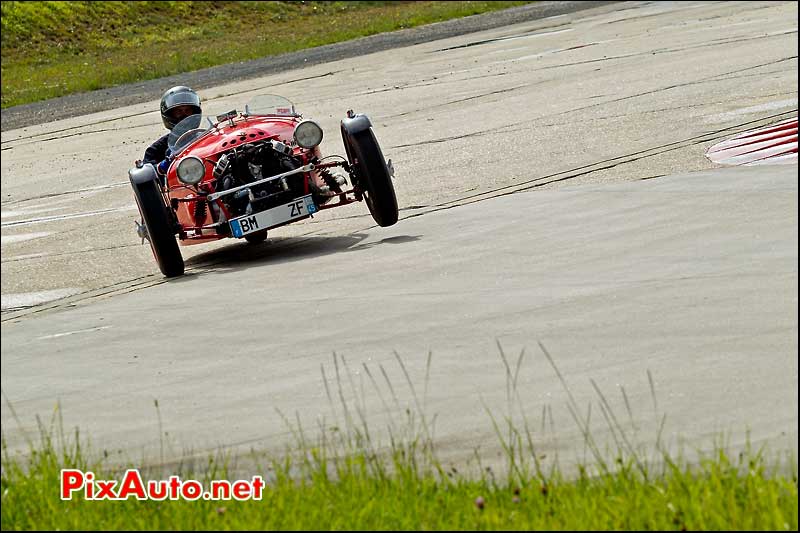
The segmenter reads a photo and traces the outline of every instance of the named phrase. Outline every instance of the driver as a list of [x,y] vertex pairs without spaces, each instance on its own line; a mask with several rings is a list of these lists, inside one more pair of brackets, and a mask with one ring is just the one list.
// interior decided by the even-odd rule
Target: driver
[[[186,117],[202,113],[199,97],[195,91],[185,86],[177,86],[167,90],[163,95],[160,102],[160,110],[163,123],[166,128],[171,130],[182,120]],[[169,132],[154,142],[145,152],[143,163],[152,163],[160,175],[164,175],[168,167],[168,142]]]

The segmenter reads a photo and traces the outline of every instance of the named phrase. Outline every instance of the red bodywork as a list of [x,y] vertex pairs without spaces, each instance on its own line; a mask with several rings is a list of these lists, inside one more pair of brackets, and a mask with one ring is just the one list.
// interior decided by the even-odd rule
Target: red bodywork
[[[302,159],[304,165],[321,157],[318,147],[311,149],[294,146],[293,135],[295,127],[302,119],[289,116],[240,116],[230,119],[223,121],[175,157],[167,173],[166,199],[174,208],[181,230],[178,235],[180,244],[184,246],[230,237],[218,234],[217,228],[226,221],[215,220],[214,210],[210,209],[205,196],[214,192],[213,168],[222,154],[231,149],[253,141],[278,140],[289,146],[293,146],[292,153]],[[187,185],[178,180],[176,169],[181,159],[190,155],[198,157],[205,162],[206,175],[198,185]],[[338,194],[338,202],[318,205],[318,209],[328,209],[360,200],[359,192],[351,189]],[[315,164],[315,170],[304,174],[305,194],[309,194],[309,180],[313,180],[319,187],[325,184],[316,170],[343,165],[337,162],[326,164]],[[216,204],[227,220],[231,217],[222,201],[216,200]]]

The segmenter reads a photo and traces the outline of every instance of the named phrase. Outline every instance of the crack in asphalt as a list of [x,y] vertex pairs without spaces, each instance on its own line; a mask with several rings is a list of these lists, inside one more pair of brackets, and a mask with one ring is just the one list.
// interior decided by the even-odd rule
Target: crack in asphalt
[[652,94],[676,88],[683,87],[705,83],[711,81],[724,81],[730,78],[721,78],[725,76],[776,64],[798,58],[797,54],[777,60],[750,67],[712,76],[689,82],[671,85],[664,87],[631,95],[617,99],[592,105],[588,107],[593,107],[607,103],[623,101],[629,99]]
[[[637,111],[622,114],[594,117],[590,120],[608,120],[618,118],[628,118],[633,115],[641,115],[651,113],[655,113],[701,107],[718,104],[741,102],[741,98],[735,98],[726,100],[717,100],[710,102],[702,102],[694,104],[686,104],[677,106]],[[788,92],[782,92],[765,95],[754,95],[748,96],[753,99],[779,96],[783,96],[793,94],[797,94],[797,91],[792,91]],[[568,124],[571,122],[555,122],[541,125],[548,127]],[[512,130],[506,130],[506,132],[514,132],[523,131],[527,128],[520,128]]]
[[[71,307],[75,307],[79,304],[92,299],[110,295],[116,292],[123,291],[127,288],[132,290],[120,293],[122,294],[136,290],[169,282],[170,279],[160,277],[154,273],[148,275],[119,282],[97,289],[87,290],[67,298],[33,306],[9,308],[1,312],[7,316],[0,319],[0,322],[8,322],[13,321],[46,311],[60,308]],[[122,285],[137,281],[138,280],[146,280],[128,287],[118,288],[111,288],[118,285]]]
[[797,29],[763,36],[729,40],[718,42],[711,42],[677,48],[663,49],[659,49],[643,52],[639,52],[606,57],[548,66],[535,69],[533,71],[549,70],[566,67],[580,65],[602,62],[619,59],[624,59],[633,57],[658,55],[668,53],[679,52],[703,47],[714,46],[767,38],[782,36],[797,33]]
[[67,214],[55,215],[5,222],[0,223],[0,227],[4,228],[41,223],[86,217],[113,212],[124,211],[135,209],[137,205],[132,205],[110,208],[87,212],[71,213]]
[[86,127],[125,119],[160,112],[157,110],[148,110],[148,111],[133,113],[116,117],[96,121],[60,129],[52,130],[47,132],[20,137],[3,141],[0,141],[0,145],[18,141],[31,139],[42,136],[69,131]]
[[119,187],[124,185],[128,185],[130,182],[126,180],[126,181],[91,187],[74,190],[52,193],[47,193],[20,199],[2,201],[0,205],[7,206],[11,206],[15,204],[22,203],[29,201],[34,200],[64,196],[71,194],[101,190]]
[[[152,127],[155,123],[149,123],[133,126],[128,126],[117,128],[108,128],[83,132],[77,132],[59,136],[42,139],[32,140],[11,146],[8,146],[4,148],[0,148],[0,151],[12,150],[24,146],[57,140],[78,136],[89,135],[98,133],[126,131],[138,128],[147,127]],[[15,141],[7,141],[11,143]]]
[[[490,77],[506,75],[510,72],[499,72],[497,73],[489,73],[477,76],[447,80],[439,80],[438,76],[434,76],[429,80],[423,79],[416,82],[410,82],[404,85],[397,85],[386,88],[372,90],[356,94],[363,95],[369,95],[396,90],[400,90],[423,87],[440,84],[448,83],[461,82]],[[440,74],[439,76],[451,76],[459,72],[451,72],[449,73]],[[430,83],[421,83],[424,81],[430,81]]]
[[[780,3],[772,5],[761,6],[748,8],[743,8],[739,6],[747,6],[751,5],[751,2],[748,1],[744,2],[730,2],[731,5],[736,5],[738,9],[741,9],[736,13],[739,14],[766,9],[781,7]],[[614,23],[648,18],[665,14],[673,13],[676,11],[673,10],[653,14],[630,17],[610,21],[603,23],[609,25]],[[730,18],[731,14],[726,14],[724,15],[717,15],[709,17],[694,19],[698,21],[707,21],[722,18]],[[630,6],[632,7],[618,9],[617,12],[636,9],[639,6]],[[700,4],[702,5],[692,6],[694,8],[705,7],[711,4]],[[650,1],[649,5],[653,5],[655,3]]]
[[495,38],[477,41],[455,46],[434,50],[425,53],[429,54],[466,48],[492,43],[539,35],[546,35],[556,33],[561,33],[561,31],[542,31],[558,28],[563,28],[572,25],[568,22],[563,24],[538,28],[509,36]]
[[[684,9],[695,9],[708,6],[710,4],[701,4],[687,7],[680,7],[676,9],[669,9],[662,11],[654,13],[634,16],[613,20],[602,23],[608,25],[614,24],[620,22],[626,22],[650,18],[657,17],[667,14],[672,14],[679,10]],[[656,3],[650,3],[650,5],[659,5]]]
[[[735,98],[727,100],[717,100],[709,102],[703,102],[695,104],[686,104],[672,107],[634,111],[622,114],[594,117],[590,120],[609,120],[619,118],[628,118],[634,115],[639,115],[700,107],[716,104],[730,103],[735,102],[741,102],[741,98]],[[523,131],[527,131],[529,127],[520,127],[512,129],[506,129],[502,131],[485,131],[479,135],[487,135],[499,133],[505,134]],[[754,95],[748,97],[752,98],[766,98],[793,94],[797,94],[797,91],[773,93],[765,95]],[[560,126],[574,123],[571,121],[563,122],[552,122],[539,125],[545,127]],[[792,112],[790,109],[787,113]]]
[[[720,80],[735,79],[741,76],[730,76],[732,74],[737,74],[748,71],[757,69],[762,67],[780,63],[784,61],[788,61],[793,59],[797,59],[799,57],[796,55],[794,56],[790,56],[777,60],[766,63],[748,67],[727,73],[721,74],[714,77],[722,79]],[[748,75],[749,76],[754,76],[766,74],[771,74],[779,72],[785,72],[785,70],[780,70],[776,71],[772,71],[765,73],[759,73]],[[729,76],[731,77],[721,77],[723,76]]]
[[402,113],[380,117],[382,119],[387,119],[401,117],[409,114],[447,106],[454,104],[477,99],[493,95],[511,92],[512,91],[523,88],[538,85],[545,82],[541,82],[537,83],[533,83],[525,84],[509,88],[497,90],[473,96],[458,99],[439,104],[408,111]]
[[142,244],[135,243],[133,244],[125,244],[99,248],[95,248],[55,253],[46,253],[32,254],[24,256],[13,256],[7,259],[2,260],[1,263],[10,263],[45,258],[50,258],[88,253],[102,251],[114,250],[131,247],[142,246]]
[[723,81],[727,79],[721,77],[779,63],[798,58],[796,55],[761,64],[715,75],[688,82],[667,86],[606,101],[600,102],[547,115],[537,117],[496,127],[458,135],[406,144],[389,146],[388,149],[395,149],[446,142],[459,139],[488,134],[501,131],[511,127],[534,123],[545,118],[550,118],[588,109],[669,90],[714,81]]
[[287,85],[293,83],[326,77],[334,75],[344,71],[342,70],[338,70],[334,71],[331,71],[321,74],[302,77],[282,82],[274,83],[250,89],[223,94],[218,95],[214,97],[206,98],[205,101],[209,101],[222,98],[244,94],[265,89],[270,89],[282,85]]

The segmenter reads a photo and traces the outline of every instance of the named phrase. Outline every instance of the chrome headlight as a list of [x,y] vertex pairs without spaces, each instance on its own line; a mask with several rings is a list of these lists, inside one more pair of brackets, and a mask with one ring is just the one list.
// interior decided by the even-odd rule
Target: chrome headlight
[[205,166],[203,162],[200,158],[193,156],[187,156],[180,161],[177,167],[177,174],[180,181],[189,185],[194,185],[201,181],[205,174]]
[[310,120],[306,120],[299,123],[296,127],[294,133],[294,138],[298,145],[307,149],[312,148],[320,144],[323,138],[323,132],[320,126],[315,122]]

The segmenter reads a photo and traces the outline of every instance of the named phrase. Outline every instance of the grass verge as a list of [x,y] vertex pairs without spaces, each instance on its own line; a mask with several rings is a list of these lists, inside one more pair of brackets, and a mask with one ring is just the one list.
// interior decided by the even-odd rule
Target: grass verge
[[344,41],[360,37],[503,9],[530,2],[516,1],[390,2],[386,1],[292,2],[205,2],[183,1],[146,2],[20,2],[2,2],[2,108],[115,85],[157,78],[217,65],[248,60]]
[[[74,468],[94,472],[96,479],[121,479],[123,468],[105,463],[108,459],[89,460],[91,454],[76,435],[67,440],[55,418],[47,428],[40,423],[40,442],[32,443],[28,461],[11,458],[3,438],[2,505],[2,529],[281,529],[460,530],[464,529],[637,530],[797,530],[798,524],[797,469],[787,478],[778,464],[767,461],[762,451],[748,449],[732,458],[722,446],[691,465],[681,457],[662,453],[657,461],[646,460],[626,438],[624,429],[611,411],[603,411],[622,442],[612,456],[581,465],[576,476],[564,477],[557,466],[542,469],[528,423],[514,423],[510,416],[490,417],[506,454],[507,472],[496,477],[490,468],[481,468],[479,476],[464,474],[438,461],[432,434],[433,421],[427,420],[402,360],[398,357],[417,409],[407,409],[404,429],[392,425],[390,444],[382,446],[375,442],[366,423],[363,403],[345,401],[342,373],[350,379],[344,360],[335,358],[335,390],[326,389],[331,403],[340,403],[342,426],[320,427],[317,438],[310,440],[298,422],[285,421],[294,438],[287,452],[254,469],[269,482],[262,501],[86,501],[79,497],[67,502],[59,500],[59,469]],[[228,478],[230,457],[209,457],[204,469],[177,468],[181,477],[201,480],[206,487],[211,479]],[[509,400],[514,400],[521,357],[514,370],[503,354]],[[163,473],[150,468],[149,479],[166,479]],[[586,420],[577,415],[576,421],[583,432]],[[599,405],[609,405],[598,388]],[[392,398],[397,401],[395,390],[386,379]],[[586,435],[587,446],[595,446],[591,435]]]

